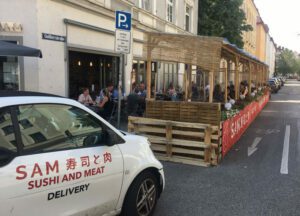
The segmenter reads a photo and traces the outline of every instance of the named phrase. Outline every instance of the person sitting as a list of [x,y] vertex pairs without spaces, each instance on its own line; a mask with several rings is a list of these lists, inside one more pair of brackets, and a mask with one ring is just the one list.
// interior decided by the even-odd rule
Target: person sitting
[[142,81],[139,85],[139,90],[138,95],[141,97],[146,98],[147,92],[145,87],[145,83],[143,82]]
[[110,99],[110,95],[108,91],[104,89],[102,92],[103,94],[103,98],[101,102],[100,102],[98,106],[100,109],[98,114],[105,119],[109,119],[109,118],[112,113],[113,106],[113,102]]
[[221,84],[217,84],[214,89],[213,94],[213,98],[215,102],[223,102],[224,100],[223,94],[222,93],[222,89],[220,85]]
[[196,83],[192,82],[192,100],[196,100],[199,99],[199,95],[200,97],[199,93]]
[[108,92],[110,100],[111,98],[113,93],[114,87],[113,83],[112,82],[108,82],[106,86],[106,88],[105,88],[100,91],[100,96],[99,94],[100,98],[100,101],[101,103],[104,98],[104,91],[107,92]]
[[177,97],[176,89],[175,88],[172,82],[169,84],[169,87],[167,91],[168,95],[171,99],[172,101],[176,101]]
[[79,95],[78,99],[78,103],[79,102],[85,105],[86,106],[93,105],[94,103],[94,102],[91,97],[89,93],[89,89],[88,88],[84,88],[83,91],[83,93]]
[[230,100],[232,99],[233,101],[235,98],[235,88],[233,84],[231,82],[230,86],[227,87],[228,93],[227,99]]
[[134,87],[133,88],[132,92],[128,95],[127,100],[127,112],[128,116],[141,116],[140,103],[139,104],[140,98],[138,95],[138,89]]
[[246,82],[244,81],[240,83],[240,95],[244,98],[247,96],[248,92],[248,86]]
[[227,90],[227,100],[229,101],[235,98],[233,97],[232,96],[231,89],[228,85]]

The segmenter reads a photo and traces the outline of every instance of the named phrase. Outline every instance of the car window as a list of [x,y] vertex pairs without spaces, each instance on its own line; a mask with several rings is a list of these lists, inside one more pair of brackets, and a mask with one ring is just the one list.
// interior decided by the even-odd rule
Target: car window
[[16,142],[14,129],[10,113],[9,108],[4,108],[0,109],[0,166],[4,165],[12,159],[14,158],[17,153],[17,146]]
[[48,104],[35,104],[33,105],[27,105],[19,106],[18,118],[22,140],[24,145],[24,152],[36,153],[78,148],[83,147],[87,147],[106,144],[108,140],[108,136],[103,129],[101,121],[92,116],[87,112],[76,107],[66,105]]

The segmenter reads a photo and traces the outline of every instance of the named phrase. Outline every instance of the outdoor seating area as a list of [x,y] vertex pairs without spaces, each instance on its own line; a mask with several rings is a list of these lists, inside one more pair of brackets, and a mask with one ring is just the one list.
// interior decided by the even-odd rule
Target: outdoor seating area
[[[236,118],[240,118],[247,123],[243,123],[243,130],[237,126],[234,136],[240,136],[268,101],[269,97],[269,88],[266,83],[268,78],[268,66],[251,55],[231,44],[223,38],[196,36],[149,32],[144,34],[145,42],[143,48],[143,57],[147,62],[147,97],[144,117],[129,117],[128,130],[148,137],[152,143],[153,151],[162,159],[170,161],[210,166],[218,164],[228,151],[228,136],[225,140],[224,134],[229,134],[230,127],[222,127],[225,122]],[[157,84],[151,78],[151,61],[166,62],[173,62],[185,64],[183,89],[175,100],[169,92],[162,93],[154,90]],[[146,125],[159,125],[155,131]],[[175,133],[170,131],[170,125],[175,125]],[[196,81],[192,81],[192,75],[199,75]],[[196,131],[199,123],[202,127],[203,131]],[[246,119],[241,115],[253,116]],[[204,151],[197,153],[197,147]],[[182,126],[181,123],[186,123],[190,126]],[[207,149],[211,150],[208,158]],[[252,107],[256,111],[247,110]],[[193,138],[185,137],[192,134]],[[244,109],[249,113],[243,114]],[[234,145],[230,140],[230,146]]]

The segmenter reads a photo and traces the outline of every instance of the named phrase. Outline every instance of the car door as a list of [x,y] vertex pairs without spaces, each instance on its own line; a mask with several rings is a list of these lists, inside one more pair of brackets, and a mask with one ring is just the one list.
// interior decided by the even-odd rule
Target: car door
[[[91,114],[77,107],[59,104],[29,104],[15,107],[16,121],[14,125],[16,139],[21,140],[21,150],[11,149],[15,152],[19,152],[19,156],[6,165],[0,168],[0,188],[1,192],[0,199],[0,215],[72,215],[77,214],[100,215],[115,209],[121,188],[123,173],[123,160],[119,147],[112,142],[121,143],[123,140],[107,127],[97,118]],[[10,143],[14,143],[15,139],[11,136]]]

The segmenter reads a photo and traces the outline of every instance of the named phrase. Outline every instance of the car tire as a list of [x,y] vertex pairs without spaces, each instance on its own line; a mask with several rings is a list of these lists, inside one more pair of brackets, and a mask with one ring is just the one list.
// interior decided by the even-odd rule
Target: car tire
[[156,177],[152,172],[147,171],[140,174],[134,181],[130,187],[126,196],[123,207],[121,215],[124,216],[151,216],[155,209],[159,193],[158,181]]

